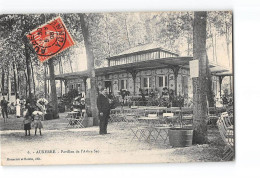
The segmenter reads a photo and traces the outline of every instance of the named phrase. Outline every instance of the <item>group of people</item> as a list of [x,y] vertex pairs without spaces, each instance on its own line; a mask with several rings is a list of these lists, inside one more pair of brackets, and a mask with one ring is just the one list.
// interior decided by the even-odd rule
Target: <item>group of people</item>
[[[30,103],[29,100],[26,104],[26,109],[24,118],[23,123],[25,132],[25,136],[30,136],[31,125],[32,126],[34,126],[35,130],[35,136],[37,133],[37,129],[39,129],[39,134],[42,135],[41,129],[43,128],[43,125],[41,121],[42,121],[44,117],[44,113],[40,110],[42,110],[39,103],[35,106],[34,106],[31,101]],[[37,107],[38,106],[40,107]]]
[[[42,135],[41,130],[43,127],[42,122],[41,122],[44,118],[44,105],[43,105],[37,101],[37,102],[34,100],[28,100],[20,101],[19,97],[18,99],[17,97],[16,104],[16,117],[19,118],[22,116],[24,117],[23,123],[23,127],[25,131],[25,136],[30,136],[30,131],[32,126],[34,126],[35,130],[35,136],[37,133],[38,128],[39,130],[40,135]],[[9,102],[3,96],[3,99],[1,101],[1,109],[2,115],[4,119],[4,122],[6,122],[8,117],[8,106]]]
[[[9,101],[5,99],[5,97],[3,97],[3,99],[1,101],[1,109],[2,115],[4,119],[8,118],[8,113],[9,115],[11,106],[15,106],[15,111],[14,109],[17,118],[19,118],[23,115],[23,111],[25,111],[26,101],[27,100],[20,100],[19,97],[17,97],[15,105],[13,103],[9,104]],[[8,109],[9,107],[9,111]]]

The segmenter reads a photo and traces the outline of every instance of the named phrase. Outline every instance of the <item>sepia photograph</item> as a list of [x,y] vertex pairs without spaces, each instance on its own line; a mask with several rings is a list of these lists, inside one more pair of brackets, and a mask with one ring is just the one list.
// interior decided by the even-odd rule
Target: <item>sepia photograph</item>
[[67,165],[90,164],[136,164],[208,162],[235,162],[234,78],[233,39],[233,11],[225,11],[173,11],[119,12],[8,14],[0,14],[0,99],[1,103],[0,118],[1,152],[1,165]]

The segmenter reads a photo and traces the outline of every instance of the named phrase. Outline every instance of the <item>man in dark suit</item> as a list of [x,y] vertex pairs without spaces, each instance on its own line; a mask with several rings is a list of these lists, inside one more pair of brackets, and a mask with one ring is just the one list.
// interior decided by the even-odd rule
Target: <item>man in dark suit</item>
[[99,117],[100,123],[99,125],[100,129],[99,134],[104,135],[102,134],[107,134],[107,126],[110,113],[110,105],[109,100],[107,96],[107,90],[103,88],[100,89],[100,94],[98,96],[97,101],[97,105],[99,113]]
[[5,119],[6,116],[8,119],[8,110],[7,112],[8,106],[8,101],[5,100],[5,97],[3,97],[3,99],[1,101],[1,106],[3,118]]

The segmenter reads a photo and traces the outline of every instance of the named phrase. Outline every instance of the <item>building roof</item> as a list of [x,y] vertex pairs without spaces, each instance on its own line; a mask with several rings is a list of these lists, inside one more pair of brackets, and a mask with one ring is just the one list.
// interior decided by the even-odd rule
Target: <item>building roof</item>
[[114,56],[109,57],[106,59],[111,59],[120,57],[125,56],[131,55],[138,54],[146,52],[159,50],[164,51],[170,53],[175,56],[179,56],[178,54],[174,53],[170,50],[166,48],[161,45],[158,44],[154,42],[152,43],[140,45],[134,47],[124,51]]
[[[95,72],[96,76],[103,75],[111,74],[120,73],[126,72],[130,70],[137,70],[137,71],[153,69],[162,68],[169,68],[176,65],[180,66],[184,68],[189,68],[189,62],[194,58],[192,57],[170,57],[166,58],[151,60],[143,61],[132,63],[124,64],[112,66],[100,68],[95,69]],[[83,71],[77,72],[63,74],[55,75],[55,79],[58,80],[68,79],[69,80],[73,79],[86,78],[90,77],[91,72],[87,70]],[[232,71],[222,66],[217,65],[212,63],[208,64],[212,74],[212,75],[219,76],[231,76],[233,75]]]
[[[67,73],[55,75],[55,80],[66,80],[64,79],[69,80],[83,78],[88,78],[90,76],[90,72],[87,70],[83,71],[76,72],[68,73]],[[48,75],[47,79],[51,78],[49,76]]]
[[96,75],[101,75],[117,73],[125,72],[133,69],[138,71],[145,70],[161,68],[168,68],[171,66],[177,65],[181,66],[185,68],[189,68],[189,61],[192,60],[192,57],[167,57],[169,58],[164,58],[152,60],[143,61],[132,63],[125,64],[112,66],[95,69],[96,73]]

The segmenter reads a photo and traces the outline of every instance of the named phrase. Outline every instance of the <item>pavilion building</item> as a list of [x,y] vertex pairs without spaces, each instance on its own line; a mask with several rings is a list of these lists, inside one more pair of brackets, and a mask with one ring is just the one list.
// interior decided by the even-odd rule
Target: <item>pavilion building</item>
[[[108,65],[105,67],[95,69],[96,79],[98,87],[106,87],[110,93],[117,95],[120,90],[124,90],[129,91],[131,96],[139,95],[139,88],[146,90],[157,89],[161,94],[163,89],[163,88],[172,89],[176,95],[181,95],[185,97],[192,97],[192,80],[190,77],[190,71],[189,62],[194,59],[191,57],[182,57],[171,51],[152,43],[151,44],[141,45],[127,50],[119,54],[107,58]],[[80,93],[88,94],[87,80],[89,76],[89,71],[78,72],[56,75],[55,80],[62,80],[65,85],[65,93],[72,89],[77,89]],[[212,76],[212,89],[216,96],[221,95],[221,83],[224,76],[231,76],[232,74],[228,69],[218,65],[210,63],[209,65]]]

